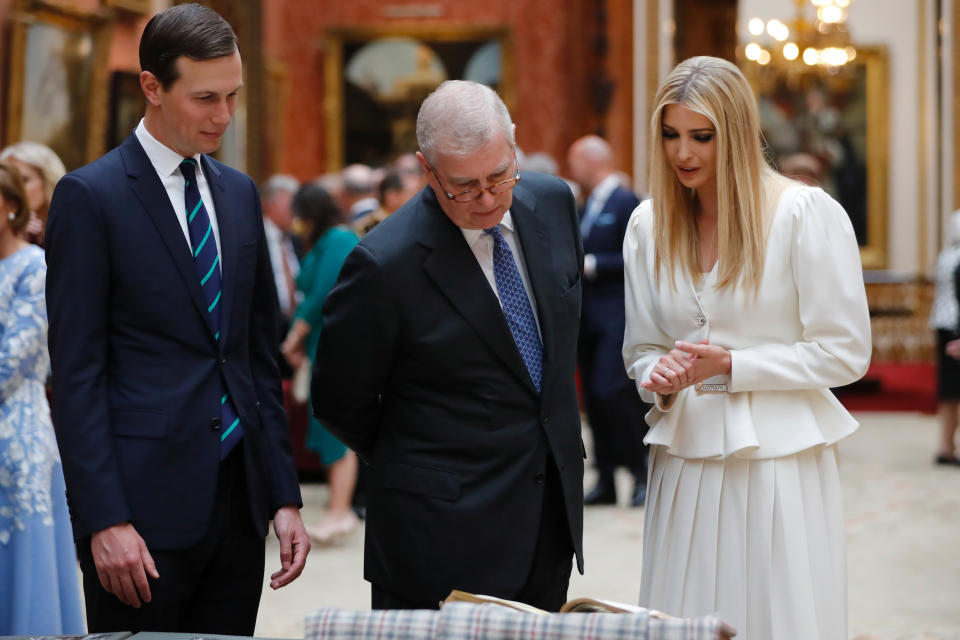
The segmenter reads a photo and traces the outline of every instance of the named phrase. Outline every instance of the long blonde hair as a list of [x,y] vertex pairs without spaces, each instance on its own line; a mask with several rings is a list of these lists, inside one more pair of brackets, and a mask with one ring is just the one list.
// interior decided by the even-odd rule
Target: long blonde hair
[[735,65],[723,59],[700,56],[687,59],[674,68],[658,91],[650,125],[650,171],[649,182],[654,215],[655,253],[655,269],[658,282],[662,268],[670,268],[672,286],[676,288],[675,267],[679,264],[685,274],[695,281],[700,277],[698,235],[694,214],[696,194],[679,182],[663,151],[662,122],[665,107],[672,104],[682,105],[707,117],[716,129],[716,170],[718,209],[718,288],[734,287],[741,283],[756,293],[761,282],[765,251],[767,226],[764,214],[764,191],[772,184],[784,181],[766,163],[763,153],[757,103],[749,84]]

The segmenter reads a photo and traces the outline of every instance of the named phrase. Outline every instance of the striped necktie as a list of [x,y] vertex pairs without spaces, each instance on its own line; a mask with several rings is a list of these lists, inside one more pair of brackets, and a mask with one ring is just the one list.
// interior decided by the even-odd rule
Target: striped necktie
[[[188,226],[194,264],[201,286],[215,340],[220,342],[222,284],[219,254],[210,219],[202,200],[196,178],[196,159],[186,157],[181,164],[180,168],[185,180],[185,201]],[[221,433],[220,458],[224,458],[242,438],[243,429],[233,404],[225,390],[225,385],[221,377],[220,418]]]
[[498,225],[484,230],[494,241],[493,261],[495,281],[505,317],[518,349],[537,391],[541,391],[542,371],[542,345],[535,317],[512,252],[505,240]]

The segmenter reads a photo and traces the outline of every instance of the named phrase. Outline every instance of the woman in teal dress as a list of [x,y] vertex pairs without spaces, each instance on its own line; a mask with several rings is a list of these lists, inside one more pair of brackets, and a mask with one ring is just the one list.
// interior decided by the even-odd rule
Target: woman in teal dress
[[[296,285],[303,297],[282,348],[284,354],[295,369],[308,358],[311,368],[316,353],[322,322],[322,307],[326,297],[333,288],[345,259],[358,242],[358,237],[344,225],[343,215],[328,193],[316,183],[308,183],[299,189],[292,200],[291,207],[309,252],[301,263]],[[327,515],[315,526],[306,527],[312,539],[321,544],[328,544],[352,531],[357,525],[357,518],[351,508],[351,499],[356,481],[357,461],[355,454],[331,434],[311,415],[309,421],[306,447],[319,454],[323,462],[328,468],[329,506]]]
[[84,633],[75,549],[66,502],[63,474],[45,392],[45,383],[50,367],[46,344],[47,328],[44,291],[46,267],[43,250],[24,241],[20,236],[30,220],[23,184],[16,167],[0,161],[0,635],[59,635]]

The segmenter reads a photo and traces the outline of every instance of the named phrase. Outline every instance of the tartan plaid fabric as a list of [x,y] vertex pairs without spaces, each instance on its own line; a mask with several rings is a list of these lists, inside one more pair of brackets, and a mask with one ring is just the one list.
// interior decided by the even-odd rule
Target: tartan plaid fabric
[[350,611],[338,609],[321,609],[308,616],[306,621],[305,640],[503,640],[515,638],[526,640],[714,640],[731,636],[732,630],[716,616],[663,619],[651,617],[647,611],[633,614],[585,613],[570,613],[545,616],[521,612],[498,605],[454,602],[444,605],[440,611],[424,610],[407,610]]

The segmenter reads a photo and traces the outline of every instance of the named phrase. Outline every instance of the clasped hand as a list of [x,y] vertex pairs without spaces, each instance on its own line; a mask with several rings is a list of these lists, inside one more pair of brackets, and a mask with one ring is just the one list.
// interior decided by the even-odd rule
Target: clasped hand
[[648,381],[641,382],[641,388],[663,395],[670,395],[709,378],[719,375],[729,374],[731,370],[731,358],[729,350],[710,344],[705,340],[698,344],[676,341],[673,349],[659,359],[652,372]]

